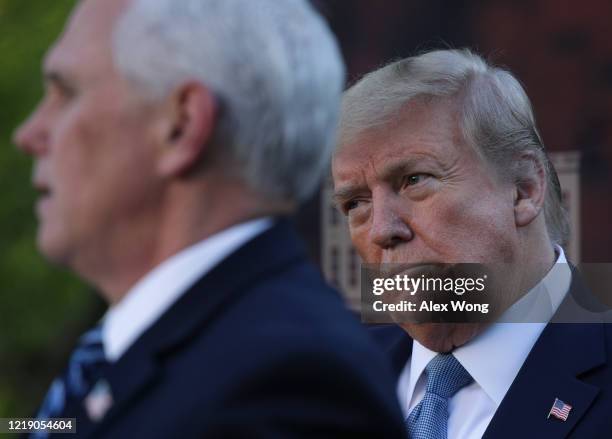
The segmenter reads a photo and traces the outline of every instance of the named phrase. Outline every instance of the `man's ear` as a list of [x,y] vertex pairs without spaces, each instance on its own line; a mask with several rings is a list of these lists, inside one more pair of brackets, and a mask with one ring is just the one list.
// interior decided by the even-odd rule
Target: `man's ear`
[[168,97],[166,110],[164,112],[161,132],[157,133],[161,136],[161,149],[158,159],[158,171],[163,177],[167,177],[184,174],[196,167],[203,157],[209,150],[216,122],[218,109],[216,100],[211,90],[202,84],[195,82],[189,82],[180,86]]
[[521,155],[517,164],[518,166],[519,176],[515,184],[514,208],[515,222],[518,227],[526,226],[532,222],[542,210],[546,196],[547,186],[546,173],[545,166],[541,159],[531,152],[526,152]]

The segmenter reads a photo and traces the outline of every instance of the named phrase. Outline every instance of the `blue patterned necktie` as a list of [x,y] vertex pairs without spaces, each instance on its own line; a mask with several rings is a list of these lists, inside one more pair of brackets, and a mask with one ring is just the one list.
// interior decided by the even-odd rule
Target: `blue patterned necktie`
[[452,354],[437,354],[426,367],[427,379],[426,390],[422,400],[412,411],[406,421],[408,433],[411,439],[447,439],[448,421],[449,414],[448,409],[449,399],[463,387],[469,384],[473,379],[469,374]]
[[[80,338],[77,346],[71,356],[65,373],[55,379],[52,383],[41,406],[37,415],[37,419],[44,420],[60,416],[64,410],[68,400],[80,400],[86,395],[101,376],[104,366],[108,364],[105,358],[102,339],[102,327],[100,325],[87,332]],[[30,436],[36,438],[43,438],[48,437],[48,433],[38,433]]]

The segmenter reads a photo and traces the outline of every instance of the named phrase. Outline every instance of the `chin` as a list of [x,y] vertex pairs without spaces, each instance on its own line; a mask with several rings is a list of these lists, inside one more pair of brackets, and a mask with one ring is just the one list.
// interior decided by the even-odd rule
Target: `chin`
[[62,265],[66,265],[67,255],[66,246],[62,244],[62,241],[58,238],[56,234],[51,233],[43,227],[41,227],[38,232],[37,239],[37,247],[40,253],[49,261],[55,264]]
[[483,328],[483,324],[463,323],[425,323],[423,324],[404,324],[400,325],[411,337],[425,347],[433,351],[441,353],[448,353],[468,342],[481,332]]

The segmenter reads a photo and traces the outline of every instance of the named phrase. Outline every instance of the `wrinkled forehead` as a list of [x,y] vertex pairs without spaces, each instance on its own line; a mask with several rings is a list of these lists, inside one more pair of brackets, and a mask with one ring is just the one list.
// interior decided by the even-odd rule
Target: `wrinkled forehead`
[[342,131],[333,159],[334,173],[338,172],[345,167],[351,167],[365,161],[380,159],[385,161],[407,155],[425,155],[438,156],[442,159],[451,155],[464,154],[471,154],[471,148],[467,148],[460,131],[456,104],[448,100],[423,101],[417,100],[407,103],[398,113],[391,115],[385,123],[360,129],[357,125]]
[[385,126],[373,127],[356,132],[349,137],[341,137],[332,158],[332,170],[334,179],[343,178],[345,174],[351,174],[357,168],[362,168],[366,163],[370,163],[378,157],[385,157],[398,156],[402,154],[401,141],[397,133],[393,132],[390,126],[386,125]]
[[66,65],[73,66],[77,65],[82,66],[100,67],[102,63],[112,63],[112,41],[114,29],[120,17],[125,11],[132,0],[81,0],[77,4],[64,28],[63,32],[48,52],[45,59],[45,69],[52,69]]

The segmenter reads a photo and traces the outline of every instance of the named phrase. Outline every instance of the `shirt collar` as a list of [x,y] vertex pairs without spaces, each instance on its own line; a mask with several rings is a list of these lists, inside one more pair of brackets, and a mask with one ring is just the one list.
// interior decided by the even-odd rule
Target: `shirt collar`
[[[548,307],[546,322],[524,323],[493,323],[482,333],[466,344],[454,350],[453,354],[475,381],[497,406],[499,406],[539,336],[569,290],[571,279],[571,273],[563,249],[559,246],[555,246],[558,255],[556,263],[542,280],[510,309],[532,301],[537,296],[543,296]],[[418,380],[427,365],[437,354],[414,340],[411,358],[407,401],[411,400]]]
[[261,218],[237,225],[220,232],[181,251],[163,262],[146,275],[133,286],[120,302],[109,309],[104,317],[102,337],[107,360],[113,362],[120,358],[139,336],[143,333],[180,297],[200,278],[206,274],[232,252],[257,235],[272,226],[272,218]]

